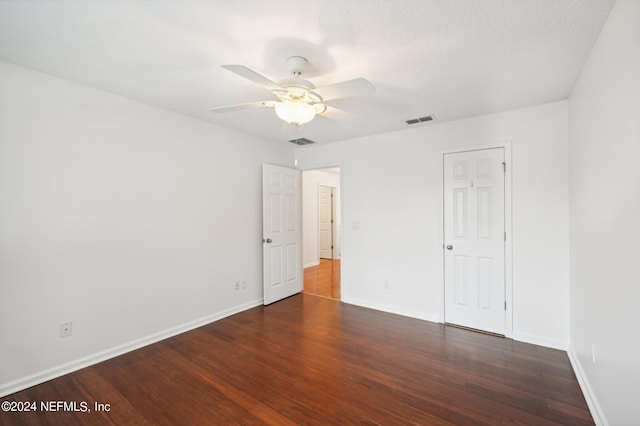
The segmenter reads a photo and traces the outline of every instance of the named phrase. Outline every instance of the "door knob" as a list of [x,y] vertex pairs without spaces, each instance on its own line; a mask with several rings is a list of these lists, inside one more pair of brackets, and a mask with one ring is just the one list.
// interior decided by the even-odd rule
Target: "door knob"
[[268,238],[267,239],[263,239],[263,243],[267,243],[268,244],[272,243],[272,239]]
[[452,245],[448,245],[446,246],[447,250],[452,250],[453,248],[453,246]]

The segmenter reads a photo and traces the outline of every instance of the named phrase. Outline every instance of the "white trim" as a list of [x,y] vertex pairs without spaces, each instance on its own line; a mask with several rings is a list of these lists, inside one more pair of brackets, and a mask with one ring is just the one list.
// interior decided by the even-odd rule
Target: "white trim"
[[521,342],[527,343],[559,350],[566,351],[567,349],[567,342],[555,340],[550,340],[543,337],[528,334],[524,333],[514,332],[512,338],[514,340]]
[[356,299],[348,297],[343,297],[342,302],[349,304],[385,312],[428,321],[436,323],[438,322],[438,316],[434,315],[426,314],[422,312],[400,309],[390,306],[371,302],[360,299]]
[[[340,254],[338,260],[341,260],[341,277],[343,277],[344,266],[345,264],[343,260],[344,256],[344,226],[343,228],[345,198],[344,193],[344,162],[342,161],[337,162],[333,161],[319,161],[305,167],[300,167],[296,158],[294,162],[296,168],[302,172],[307,171],[324,169],[329,168],[340,168],[339,183],[339,205],[340,227],[338,231],[340,236],[339,240]],[[341,296],[340,300],[343,301],[343,296],[347,290],[348,286],[341,278]],[[302,246],[303,241],[299,242]]]
[[[439,162],[441,181],[440,187],[442,192],[442,197],[440,197],[439,221],[441,240],[441,244],[444,248],[444,155],[446,154],[497,148],[504,148],[504,160],[506,164],[506,168],[504,185],[505,207],[505,229],[507,233],[507,238],[505,244],[505,297],[507,304],[507,308],[505,314],[505,337],[509,338],[513,338],[513,245],[512,210],[512,157],[511,150],[512,144],[510,140],[507,140],[489,144],[456,147],[440,151],[441,161]],[[444,323],[445,302],[444,293],[444,254],[441,250],[441,255],[440,281],[442,284],[438,290],[438,297],[440,301],[440,309],[437,322]]]
[[583,369],[578,356],[570,347],[567,351],[568,356],[581,389],[591,414],[596,425],[601,426],[608,426],[609,424],[606,419],[599,403]]
[[138,339],[67,363],[0,385],[0,398],[81,369],[107,360],[143,347],[197,328],[235,314],[263,304],[263,300],[259,299],[239,305],[211,315]]
[[316,261],[305,264],[303,266],[304,269],[311,267],[317,266],[321,263],[319,261]]
[[338,174],[338,187],[332,187],[332,234],[332,260],[341,260],[340,252],[339,243],[342,237],[340,233],[340,226],[342,219],[338,221],[339,215],[339,211],[336,207],[337,203],[339,206],[339,198],[336,197],[336,190],[339,197],[341,183],[340,178],[340,174]]

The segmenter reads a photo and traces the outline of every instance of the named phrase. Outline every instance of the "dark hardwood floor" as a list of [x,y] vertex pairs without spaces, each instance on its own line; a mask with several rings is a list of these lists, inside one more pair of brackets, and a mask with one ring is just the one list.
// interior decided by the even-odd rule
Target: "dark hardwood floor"
[[[580,425],[593,423],[566,354],[560,351],[349,305],[338,301],[306,294],[300,294],[265,307],[257,307],[194,330],[3,398],[2,401],[40,402],[45,401],[87,402],[91,412],[0,412],[0,425],[144,424],[173,425],[259,424],[294,425],[308,424],[455,425],[505,424],[518,425]],[[94,401],[110,405],[110,412],[95,412]]]
[[337,299],[341,299],[340,276],[340,260],[320,259],[320,264],[316,266],[310,267],[304,269],[304,292],[310,294]]

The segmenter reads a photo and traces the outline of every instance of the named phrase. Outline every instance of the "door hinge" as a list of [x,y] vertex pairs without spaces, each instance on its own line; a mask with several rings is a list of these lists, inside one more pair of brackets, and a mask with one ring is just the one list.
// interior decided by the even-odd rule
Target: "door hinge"
[[505,300],[504,305],[504,309],[507,310],[507,303]]
[[334,222],[333,218],[331,221],[331,224],[335,223]]
[[506,243],[507,239],[507,234],[505,230],[504,235],[504,240]]
[[502,163],[503,167],[503,172],[506,173],[506,162],[504,162]]

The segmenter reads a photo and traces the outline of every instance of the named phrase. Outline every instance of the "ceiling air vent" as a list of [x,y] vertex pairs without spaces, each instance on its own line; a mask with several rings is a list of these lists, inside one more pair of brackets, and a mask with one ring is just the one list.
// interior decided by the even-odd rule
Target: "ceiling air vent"
[[289,140],[289,142],[300,146],[307,145],[315,143],[315,142],[305,138],[299,138],[297,139]]
[[425,116],[419,118],[411,119],[404,121],[409,125],[411,125],[423,122],[426,122],[434,120],[433,116]]

